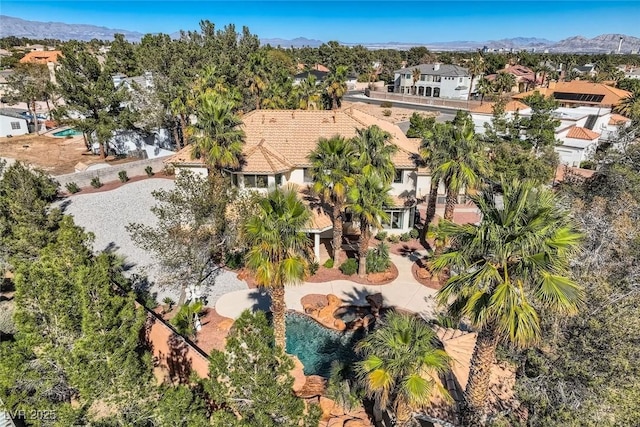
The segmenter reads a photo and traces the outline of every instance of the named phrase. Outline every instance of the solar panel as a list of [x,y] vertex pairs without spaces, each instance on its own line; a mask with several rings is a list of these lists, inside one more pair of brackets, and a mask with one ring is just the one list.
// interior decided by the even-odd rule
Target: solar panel
[[593,94],[568,93],[562,92],[554,92],[553,97],[558,100],[569,101],[587,102],[592,103],[600,103],[604,99],[605,95]]

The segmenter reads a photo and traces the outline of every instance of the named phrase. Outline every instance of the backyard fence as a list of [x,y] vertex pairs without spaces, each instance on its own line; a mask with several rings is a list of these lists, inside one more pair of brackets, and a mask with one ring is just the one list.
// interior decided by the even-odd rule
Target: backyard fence
[[392,93],[379,91],[369,91],[369,97],[373,99],[377,99],[416,104],[438,107],[446,107],[454,109],[469,110],[481,105],[480,101],[468,100],[457,100],[419,96],[413,95]]
[[146,175],[145,169],[150,166],[155,173],[162,171],[165,166],[163,162],[167,157],[161,157],[157,158],[141,160],[118,164],[108,167],[100,169],[78,172],[56,176],[54,178],[60,185],[63,189],[69,183],[73,182],[80,187],[86,187],[90,185],[93,178],[98,177],[102,183],[110,182],[119,180],[118,172],[126,171],[128,177],[142,176]]

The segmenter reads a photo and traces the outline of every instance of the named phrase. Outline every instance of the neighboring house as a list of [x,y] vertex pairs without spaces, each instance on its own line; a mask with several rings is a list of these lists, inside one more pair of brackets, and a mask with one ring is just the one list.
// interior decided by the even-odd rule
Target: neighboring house
[[545,96],[551,96],[557,100],[562,107],[590,106],[597,107],[613,107],[619,104],[621,100],[631,95],[630,92],[600,83],[594,83],[586,81],[572,81],[568,82],[550,82],[548,88],[538,88],[533,91],[512,95],[513,99],[521,100],[537,92]]
[[[535,72],[529,68],[519,64],[513,65],[506,64],[504,69],[499,71],[505,73],[514,75],[516,84],[512,89],[511,92],[516,92],[521,93],[538,86],[542,85],[542,78],[537,76]],[[494,81],[498,74],[490,74],[485,77],[490,81]]]
[[33,63],[46,64],[49,70],[50,78],[52,83],[56,83],[55,73],[58,65],[58,59],[62,56],[62,52],[57,50],[52,51],[32,51],[27,53],[24,57],[20,59],[19,63]]
[[624,73],[624,77],[628,79],[640,79],[640,67],[627,66],[625,67],[619,67],[620,70]]
[[148,71],[141,76],[137,76],[129,77],[123,74],[117,74],[112,76],[112,80],[115,87],[124,86],[131,91],[134,85],[138,86],[139,88],[148,89],[153,87],[153,76],[152,72]]
[[304,80],[308,79],[309,75],[314,75],[318,83],[322,82],[328,77],[329,72],[314,70],[310,70],[308,71],[304,71],[294,75],[293,80],[293,85],[295,86],[301,84]]
[[24,135],[29,133],[28,120],[22,115],[13,109],[3,108],[0,111],[0,137],[15,136]]
[[[150,159],[169,156],[175,153],[165,148],[173,146],[170,133],[165,129],[155,129],[150,134],[144,134],[140,131],[134,130],[122,130],[114,131],[111,139],[107,142],[108,154],[139,158],[144,159]],[[100,154],[100,144],[96,142],[92,142],[92,151],[96,154]],[[96,140],[92,137],[92,141]]]
[[[423,64],[413,67],[402,68],[394,71],[394,82],[393,91],[397,93],[415,95],[423,97],[428,97],[467,100],[472,83],[471,77],[467,69],[454,65],[436,63],[432,64]],[[420,71],[420,77],[414,86],[413,72],[417,67]]]
[[[305,200],[313,206],[313,220],[306,231],[312,235],[317,258],[321,239],[330,241],[332,234],[332,221],[326,210],[308,194],[308,188],[312,183],[310,164],[307,157],[317,146],[319,139],[338,135],[348,138],[354,137],[357,131],[375,124],[392,135],[391,142],[399,148],[393,159],[397,172],[391,191],[393,206],[388,207],[389,221],[383,225],[384,229],[394,234],[406,233],[414,227],[417,199],[428,196],[431,183],[431,178],[428,171],[416,165],[416,154],[421,140],[407,138],[398,126],[370,115],[354,107],[331,111],[280,110],[254,110],[244,116],[242,128],[246,136],[243,164],[239,171],[229,171],[233,176],[233,182],[241,189],[266,192],[269,187],[291,184],[297,185]],[[192,159],[192,146],[187,146],[165,162],[175,166],[177,174],[186,169],[206,176],[207,172],[203,159]],[[345,230],[348,235],[358,228],[347,219]],[[475,207],[464,205],[460,209],[476,212]]]
[[321,64],[314,64],[313,66],[307,67],[307,65],[302,63],[298,63],[297,66],[297,71],[314,70],[328,73],[331,71],[327,67]]
[[578,74],[578,75],[583,76],[593,77],[593,76],[597,75],[597,71],[596,66],[597,65],[589,63],[582,66],[577,66],[572,68],[571,71]]
[[[629,126],[630,120],[617,114],[613,114],[609,108],[586,107],[578,107],[574,108],[560,107],[554,111],[554,116],[561,122],[555,131],[555,137],[561,143],[554,148],[559,156],[561,164],[578,167],[584,161],[589,160],[599,145],[614,140],[617,132],[623,127]],[[471,111],[472,118],[476,132],[481,134],[485,132],[485,124],[491,122],[492,116],[492,104],[487,103]],[[517,101],[510,101],[505,108],[506,117],[512,117],[516,110],[521,117],[530,116],[532,109]]]

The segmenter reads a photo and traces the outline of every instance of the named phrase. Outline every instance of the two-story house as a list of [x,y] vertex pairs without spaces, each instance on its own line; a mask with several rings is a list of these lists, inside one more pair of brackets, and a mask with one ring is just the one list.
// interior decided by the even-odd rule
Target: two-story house
[[[467,100],[472,86],[471,76],[466,68],[453,65],[436,63],[432,64],[422,64],[417,66],[404,68],[394,71],[394,93],[414,95],[424,97],[428,97],[452,99]],[[414,84],[414,69],[420,70],[420,77]]]
[[[294,184],[302,194],[302,198],[312,206],[313,217],[306,231],[313,238],[315,254],[319,258],[321,238],[329,242],[332,236],[332,222],[327,209],[310,195],[308,189],[312,183],[311,168],[308,156],[316,148],[320,138],[328,138],[338,135],[347,138],[355,137],[357,130],[376,125],[391,135],[391,142],[399,148],[393,158],[397,172],[392,186],[391,195],[394,202],[388,209],[389,220],[382,227],[391,233],[399,234],[410,231],[414,225],[417,198],[428,196],[431,180],[428,171],[418,167],[415,160],[420,140],[407,138],[398,126],[370,115],[356,108],[351,107],[341,110],[329,111],[281,110],[256,110],[244,115],[242,128],[245,133],[245,145],[243,151],[243,164],[239,170],[230,171],[233,183],[242,189],[266,192],[270,187]],[[177,174],[187,169],[200,174],[208,174],[203,159],[192,159],[192,146],[187,146],[164,162],[174,166]],[[347,216],[346,228],[348,233],[357,229]]]
[[[577,167],[583,162],[590,159],[599,145],[615,140],[615,135],[621,128],[629,125],[629,119],[617,114],[613,114],[610,108],[589,107],[582,106],[574,108],[559,107],[552,113],[559,123],[555,130],[555,138],[559,142],[555,149],[558,154],[561,164]],[[486,103],[470,112],[477,133],[482,134],[485,130],[485,124],[491,123],[493,103]],[[522,117],[527,117],[531,115],[531,110],[527,105],[517,101],[510,101],[505,106],[505,116],[510,119],[516,112]]]

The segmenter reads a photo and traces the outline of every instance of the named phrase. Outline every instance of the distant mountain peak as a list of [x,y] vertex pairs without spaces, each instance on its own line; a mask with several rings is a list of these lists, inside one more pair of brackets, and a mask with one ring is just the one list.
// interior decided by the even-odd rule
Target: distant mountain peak
[[57,39],[65,41],[74,39],[88,41],[92,39],[111,40],[114,34],[119,33],[124,34],[125,38],[130,41],[138,41],[142,38],[143,34],[138,32],[119,29],[115,29],[99,26],[83,24],[70,24],[59,22],[47,22],[31,21],[4,15],[0,15],[0,37],[12,36],[36,39]]

